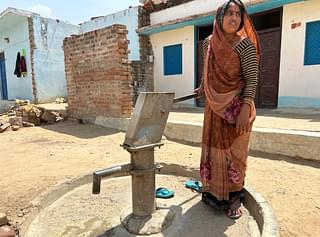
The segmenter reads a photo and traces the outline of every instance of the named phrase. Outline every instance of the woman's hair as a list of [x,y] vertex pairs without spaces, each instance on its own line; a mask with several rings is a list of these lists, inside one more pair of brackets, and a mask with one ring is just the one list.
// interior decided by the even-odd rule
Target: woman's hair
[[223,21],[225,14],[229,8],[231,3],[232,3],[236,4],[239,8],[241,13],[241,22],[238,30],[237,31],[241,30],[244,24],[243,20],[243,16],[246,11],[245,7],[241,0],[229,0],[225,2],[221,8],[221,9],[222,10],[218,11],[219,17],[218,15],[219,23],[222,30],[223,22]]

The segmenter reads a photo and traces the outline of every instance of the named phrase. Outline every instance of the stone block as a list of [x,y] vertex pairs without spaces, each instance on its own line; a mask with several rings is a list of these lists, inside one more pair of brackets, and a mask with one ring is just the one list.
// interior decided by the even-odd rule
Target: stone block
[[7,226],[1,226],[0,229],[0,237],[15,237],[16,235],[16,234],[13,228],[9,226],[5,225]]
[[0,213],[0,226],[8,224],[8,222],[7,215],[4,213]]
[[34,124],[29,122],[23,121],[23,126],[26,127],[34,127],[35,125]]
[[18,125],[12,125],[11,127],[13,131],[15,131],[19,130],[20,126]]
[[13,125],[21,127],[23,126],[22,121],[22,117],[18,117],[14,116],[15,117],[9,117],[9,124],[10,122],[11,126],[15,126]]
[[0,133],[2,133],[3,132],[11,126],[10,123],[6,123],[0,126]]
[[46,110],[45,110],[41,117],[41,120],[49,124],[52,124],[56,122],[56,116],[57,118],[56,113],[55,115],[52,111]]

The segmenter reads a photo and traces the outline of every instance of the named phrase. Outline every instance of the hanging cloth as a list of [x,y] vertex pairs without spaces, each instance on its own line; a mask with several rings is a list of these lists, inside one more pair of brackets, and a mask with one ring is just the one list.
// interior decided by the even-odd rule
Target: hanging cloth
[[14,72],[14,76],[15,74],[19,79],[21,76],[21,59],[20,52],[17,53],[16,64]]
[[25,49],[22,49],[22,54],[20,62],[20,67],[21,75],[24,77],[28,76],[27,75],[27,70],[25,56]]

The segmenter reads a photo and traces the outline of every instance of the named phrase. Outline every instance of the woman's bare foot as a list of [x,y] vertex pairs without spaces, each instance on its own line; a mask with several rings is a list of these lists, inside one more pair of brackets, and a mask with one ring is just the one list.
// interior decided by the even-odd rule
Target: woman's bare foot
[[243,214],[243,212],[241,208],[240,207],[236,209],[228,209],[226,213],[227,216],[231,219],[239,219]]

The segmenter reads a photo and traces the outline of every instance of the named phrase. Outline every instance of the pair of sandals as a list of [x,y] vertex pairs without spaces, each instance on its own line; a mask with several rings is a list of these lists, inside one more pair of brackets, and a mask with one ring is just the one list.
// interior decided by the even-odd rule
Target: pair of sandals
[[[174,191],[172,191],[168,189],[163,187],[160,187],[155,190],[156,192],[156,196],[157,198],[161,198],[165,199],[170,198],[174,196]],[[202,185],[201,182],[194,180],[190,180],[186,182],[185,181],[185,186],[193,191],[201,193],[202,189]]]
[[[172,198],[174,195],[174,191],[172,191],[166,188],[161,187],[156,189],[156,197],[159,198],[165,198],[163,199]],[[194,180],[187,180],[189,181],[185,182],[185,186],[193,191],[200,193],[202,189],[202,185],[201,182]]]
[[[170,198],[174,196],[174,191],[172,191],[168,189],[163,187],[160,187],[156,189],[156,197],[159,198],[163,198],[165,199]],[[185,181],[185,186],[193,191],[199,192],[200,193],[202,189],[202,185],[201,182],[194,180],[190,180],[186,182]]]

